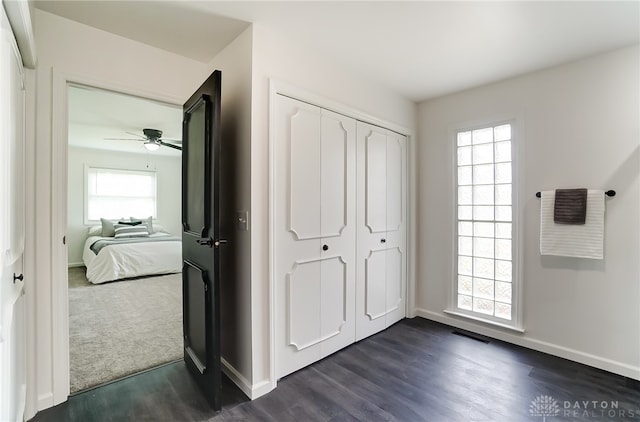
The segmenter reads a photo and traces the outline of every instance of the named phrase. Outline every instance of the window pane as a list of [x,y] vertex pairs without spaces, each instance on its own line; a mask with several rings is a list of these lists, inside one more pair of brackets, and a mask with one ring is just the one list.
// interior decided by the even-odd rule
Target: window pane
[[494,205],[494,185],[481,185],[479,186],[473,186],[473,205]]
[[458,276],[458,293],[460,294],[471,295],[472,293],[472,278],[468,276]]
[[506,142],[499,142],[495,144],[495,162],[511,162],[511,141]]
[[471,185],[472,183],[472,166],[464,166],[458,168],[458,185]]
[[468,165],[472,164],[471,157],[472,147],[461,147],[463,148],[458,148],[458,164],[459,166]]
[[486,279],[474,278],[473,281],[473,296],[481,298],[489,299],[494,300],[494,281]]
[[474,130],[472,133],[473,141],[473,145],[478,144],[492,142],[493,140],[493,128],[484,128],[482,129]]
[[511,191],[512,191],[512,184],[505,184],[501,185],[495,185],[495,205],[511,205],[512,203]]
[[510,124],[506,124],[504,125],[498,126],[494,128],[495,137],[495,141],[499,141],[510,140],[511,138],[511,126]]
[[473,235],[481,237],[494,237],[494,223],[480,222],[474,222],[473,225]]
[[463,220],[471,220],[472,218],[472,207],[470,206],[459,206],[458,209],[458,219]]
[[511,312],[512,306],[510,305],[505,304],[497,302],[495,304],[495,316],[501,318],[509,320],[511,320]]
[[473,165],[473,184],[494,184],[494,164],[486,164],[484,165]]
[[472,264],[472,258],[470,257],[459,256],[458,259],[458,273],[461,275],[469,275],[469,276],[473,275]]
[[87,168],[86,177],[86,220],[95,221],[104,218],[112,220],[127,218],[132,215],[156,217],[156,172],[147,171],[103,169],[99,168]]
[[512,265],[510,261],[505,261],[495,260],[495,279],[498,280],[512,282]]
[[511,303],[512,291],[512,284],[507,282],[495,281],[495,300],[509,304]]
[[511,223],[496,223],[495,226],[495,236],[496,238],[500,238],[511,239],[512,237],[512,228]]
[[494,238],[484,238],[478,237],[473,239],[473,255],[478,257],[493,258],[494,256]]
[[494,260],[490,259],[480,258],[473,258],[473,276],[478,277],[492,279],[494,278]]
[[473,248],[473,238],[469,237],[460,236],[458,240],[458,254],[461,255],[471,256],[472,254]]
[[511,163],[501,163],[495,165],[495,183],[499,184],[500,183],[511,183],[512,179],[511,174]]
[[511,240],[503,239],[496,239],[495,244],[495,257],[498,259],[511,260],[512,256],[511,249],[512,243],[511,245]]
[[472,203],[472,186],[462,186],[458,188],[458,204],[461,205],[471,205]]
[[490,206],[473,206],[473,218],[476,220],[494,220],[494,207]]
[[496,211],[495,218],[498,221],[512,221],[512,219],[511,206],[499,206],[495,207]]
[[473,311],[489,315],[493,315],[494,311],[494,302],[491,300],[482,299],[473,297]]
[[473,223],[469,222],[459,222],[458,225],[458,234],[462,236],[471,236],[473,235],[472,231]]
[[482,144],[480,145],[475,145],[471,148],[473,148],[473,164],[478,164],[493,163],[493,148],[494,150],[493,144]]
[[463,146],[470,145],[471,143],[471,132],[459,132],[457,136],[457,145],[459,146]]
[[468,310],[472,310],[472,298],[469,296],[458,295],[458,307],[461,309]]

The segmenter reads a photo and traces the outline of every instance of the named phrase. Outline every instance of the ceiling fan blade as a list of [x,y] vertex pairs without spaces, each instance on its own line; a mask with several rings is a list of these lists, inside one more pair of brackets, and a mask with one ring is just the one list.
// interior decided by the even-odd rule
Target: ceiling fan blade
[[168,143],[161,141],[160,142],[161,145],[176,149],[182,151],[182,147]]
[[140,141],[144,142],[147,140],[143,139],[139,139],[123,138],[102,138],[105,140],[118,140],[135,141]]
[[136,136],[140,138],[142,139],[140,140],[145,140],[146,142],[147,138],[146,136],[135,133],[129,132],[124,132],[130,135]]
[[161,141],[172,142],[170,143],[179,144],[183,142],[181,141],[183,140],[179,139],[161,138]]

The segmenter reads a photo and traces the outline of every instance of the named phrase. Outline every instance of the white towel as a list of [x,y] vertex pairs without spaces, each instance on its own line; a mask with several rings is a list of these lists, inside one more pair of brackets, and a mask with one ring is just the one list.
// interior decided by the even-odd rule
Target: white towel
[[558,224],[554,222],[554,213],[555,191],[544,191],[541,195],[540,230],[540,249],[541,255],[549,255],[598,259],[603,259],[604,221],[604,212],[605,208],[604,191],[600,190],[588,190],[587,197],[587,203],[586,220],[584,225],[564,224]]

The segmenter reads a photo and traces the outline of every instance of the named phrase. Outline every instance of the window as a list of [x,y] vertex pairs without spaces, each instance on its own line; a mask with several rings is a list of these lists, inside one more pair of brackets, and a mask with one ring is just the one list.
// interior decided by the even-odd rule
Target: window
[[156,208],[156,173],[152,171],[120,170],[90,167],[85,167],[86,192],[85,201],[85,223],[98,221],[102,218],[114,220],[133,216],[140,217],[157,216]]
[[457,268],[455,284],[455,306],[458,311],[509,324],[513,319],[512,299],[514,295],[513,280],[513,207],[512,124],[503,124],[498,126],[486,127],[457,133]]

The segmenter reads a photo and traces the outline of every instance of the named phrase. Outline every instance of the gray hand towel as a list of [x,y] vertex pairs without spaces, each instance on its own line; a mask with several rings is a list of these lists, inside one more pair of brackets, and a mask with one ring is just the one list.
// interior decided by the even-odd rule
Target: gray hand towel
[[554,223],[575,224],[585,224],[586,219],[587,201],[587,188],[582,188],[578,189],[555,189],[554,216]]

